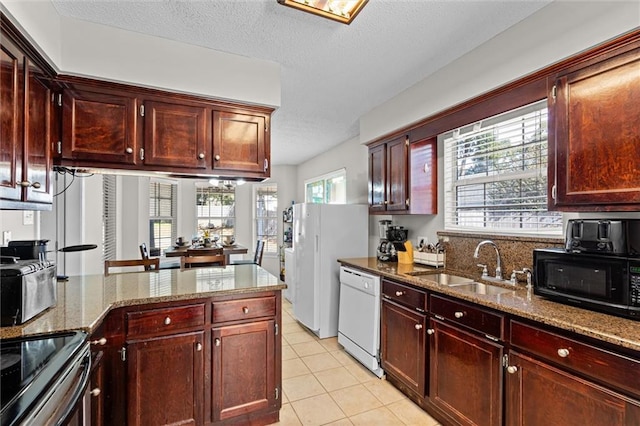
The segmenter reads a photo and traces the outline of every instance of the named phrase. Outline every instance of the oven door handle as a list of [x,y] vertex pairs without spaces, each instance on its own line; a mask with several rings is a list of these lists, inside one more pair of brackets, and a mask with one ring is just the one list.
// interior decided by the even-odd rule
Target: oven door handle
[[66,424],[74,413],[84,394],[88,386],[91,369],[91,355],[90,351],[87,351],[82,360],[79,369],[82,370],[78,383],[71,397],[66,405],[65,410],[61,416],[56,422],[57,426]]

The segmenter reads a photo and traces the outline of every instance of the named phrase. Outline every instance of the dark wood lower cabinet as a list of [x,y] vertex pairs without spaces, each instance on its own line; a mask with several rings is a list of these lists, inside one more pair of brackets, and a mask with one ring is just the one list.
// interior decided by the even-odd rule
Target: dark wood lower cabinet
[[204,371],[204,331],[151,338],[128,343],[127,348],[128,368],[127,413],[127,425],[203,425]]
[[508,373],[506,377],[506,425],[544,426],[555,425],[598,425],[619,426],[640,424],[640,401],[629,398],[542,362],[518,353],[510,351]]
[[431,319],[430,352],[430,374],[429,397],[432,404],[447,414],[459,424],[468,425],[502,425],[502,360],[503,348],[501,344],[448,325],[436,319]]
[[275,320],[266,320],[220,327],[212,329],[212,422],[231,421],[235,423],[251,424],[252,413],[265,412],[274,409],[280,392],[276,383],[275,354]]
[[381,335],[381,343],[382,365],[386,372],[393,375],[420,397],[424,397],[426,388],[426,358],[427,350],[425,342],[426,320],[426,315],[422,314],[383,299],[381,313],[382,322]]

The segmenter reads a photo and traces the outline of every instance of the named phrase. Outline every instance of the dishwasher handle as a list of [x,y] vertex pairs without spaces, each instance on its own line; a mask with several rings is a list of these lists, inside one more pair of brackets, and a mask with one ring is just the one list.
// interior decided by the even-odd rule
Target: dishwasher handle
[[89,384],[89,378],[91,370],[91,353],[87,350],[81,361],[80,371],[80,376],[72,396],[67,403],[65,411],[63,413],[56,423],[57,426],[67,424],[71,417],[74,413]]

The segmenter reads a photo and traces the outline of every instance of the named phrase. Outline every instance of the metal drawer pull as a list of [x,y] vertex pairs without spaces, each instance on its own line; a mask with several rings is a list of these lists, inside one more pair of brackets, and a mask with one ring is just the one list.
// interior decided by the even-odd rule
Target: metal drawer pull
[[220,155],[215,155],[214,159],[217,161],[220,161],[221,158]]
[[249,312],[249,308],[247,307],[243,307],[242,310],[244,314],[248,314]]
[[198,156],[199,159],[203,159],[205,158],[205,154],[204,153],[200,153]]
[[422,324],[415,324],[415,329],[417,330],[421,330],[423,328]]
[[94,388],[89,392],[92,396],[96,397],[100,395],[101,393],[101,392],[100,388]]
[[133,153],[133,149],[131,147],[127,147],[125,151],[127,152],[125,153],[131,154]]
[[214,342],[215,346],[220,346],[220,342],[221,343],[219,338],[215,338]]
[[164,320],[164,324],[167,325],[171,324],[171,319],[168,315]]
[[427,334],[432,335],[436,332],[435,331],[434,329],[427,329]]
[[196,351],[202,351],[202,345],[199,341],[196,345]]
[[507,368],[507,372],[511,374],[515,374],[518,370],[519,369],[515,366],[508,366]]
[[400,291],[396,291],[395,294],[397,296],[401,296],[405,293],[401,291]]
[[90,344],[95,345],[104,345],[107,343],[107,339],[103,337],[102,338],[95,340],[91,341]]
[[558,355],[563,358],[565,358],[569,356],[569,350],[564,348],[561,348],[557,350]]
[[462,318],[464,316],[464,312],[458,311],[457,310],[454,314],[455,317],[458,318]]

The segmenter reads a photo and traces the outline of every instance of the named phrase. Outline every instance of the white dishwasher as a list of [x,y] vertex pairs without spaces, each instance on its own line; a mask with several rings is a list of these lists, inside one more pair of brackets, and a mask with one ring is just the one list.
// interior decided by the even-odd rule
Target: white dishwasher
[[338,341],[345,349],[349,353],[380,378],[384,373],[380,366],[379,358],[380,336],[380,278],[361,271],[342,266],[340,270],[340,291],[338,333]]

